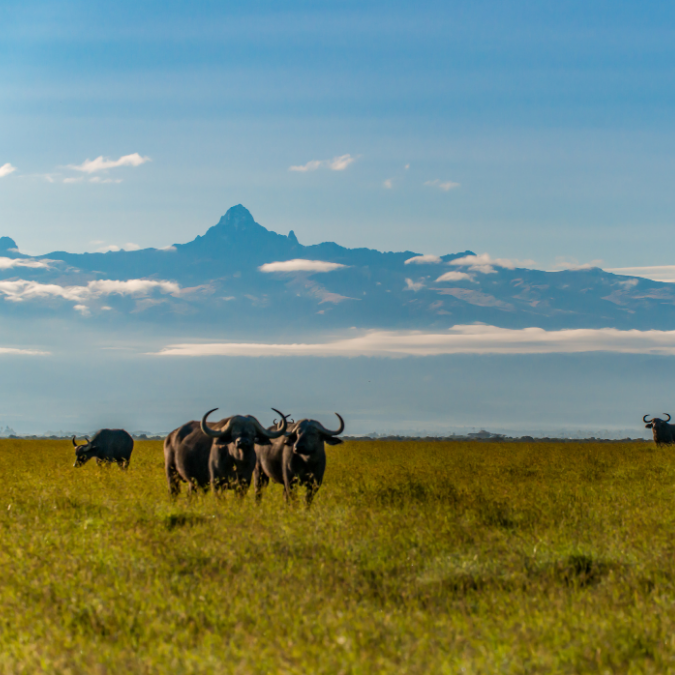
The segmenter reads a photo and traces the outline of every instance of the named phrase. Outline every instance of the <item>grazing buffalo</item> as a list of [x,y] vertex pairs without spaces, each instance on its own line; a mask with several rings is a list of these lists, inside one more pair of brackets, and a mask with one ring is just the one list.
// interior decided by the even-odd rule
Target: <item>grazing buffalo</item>
[[675,443],[675,425],[669,424],[671,418],[670,414],[666,413],[664,414],[668,416],[668,420],[663,420],[659,418],[654,418],[651,420],[647,420],[648,415],[643,416],[643,420],[646,424],[646,428],[651,428],[653,433],[653,438],[656,445],[671,444]]
[[341,416],[335,413],[340,421],[340,428],[331,432],[316,420],[304,419],[290,425],[285,435],[268,444],[255,446],[258,459],[255,469],[255,479],[256,500],[261,500],[262,490],[271,480],[284,486],[284,495],[287,502],[291,501],[294,485],[299,484],[306,486],[306,502],[309,507],[322,482],[326,466],[326,456],[324,444],[335,445],[344,442],[336,437],[344,431],[344,422]]
[[96,458],[97,464],[116,463],[122,468],[128,467],[134,444],[133,439],[129,433],[122,429],[101,429],[95,433],[91,440],[86,436],[87,444],[77,446],[75,435],[71,438],[76,451],[75,467],[81,466],[92,458]]
[[165,466],[170,495],[175,496],[180,492],[180,481],[187,482],[190,494],[195,488],[206,488],[210,485],[217,495],[224,489],[234,489],[241,497],[245,494],[250,484],[256,463],[255,443],[262,447],[285,433],[287,425],[282,412],[272,409],[283,417],[278,430],[266,430],[255,417],[237,415],[223,419],[211,426],[206,425],[207,418],[216,408],[206,413],[200,422],[191,421],[171,432],[164,441]]

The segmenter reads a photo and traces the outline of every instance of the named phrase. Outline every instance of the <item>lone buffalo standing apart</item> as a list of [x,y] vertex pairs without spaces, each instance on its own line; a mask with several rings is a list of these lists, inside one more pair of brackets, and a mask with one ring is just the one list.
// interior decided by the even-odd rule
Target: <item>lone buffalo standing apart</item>
[[286,420],[282,413],[274,409],[283,419],[277,430],[266,430],[255,417],[237,415],[220,420],[211,427],[206,424],[207,416],[218,409],[213,409],[205,414],[200,422],[191,421],[171,432],[164,441],[165,466],[170,495],[179,494],[181,481],[187,482],[191,493],[195,487],[205,488],[210,485],[217,495],[224,489],[233,489],[242,497],[248,490],[256,463],[255,444],[263,446],[284,434],[287,426]]
[[305,419],[292,423],[285,435],[269,444],[256,446],[258,458],[255,470],[255,479],[256,499],[261,500],[262,490],[271,480],[284,486],[284,495],[287,502],[291,500],[293,489],[297,483],[306,486],[306,502],[309,507],[322,482],[326,466],[326,456],[324,444],[334,445],[341,444],[342,440],[336,437],[344,431],[344,422],[341,416],[335,413],[340,421],[340,428],[335,431],[328,430],[317,420]]
[[92,458],[96,458],[97,464],[116,463],[122,468],[128,467],[134,444],[133,439],[129,433],[122,429],[101,429],[95,433],[91,440],[86,436],[87,444],[77,446],[75,435],[72,438],[72,442],[76,449],[75,467],[80,467]]
[[675,443],[675,425],[669,424],[671,418],[670,414],[666,413],[664,414],[668,416],[668,420],[663,420],[659,418],[654,418],[651,420],[647,420],[647,415],[643,416],[643,420],[646,424],[646,428],[651,428],[653,433],[653,438],[656,445],[669,444]]

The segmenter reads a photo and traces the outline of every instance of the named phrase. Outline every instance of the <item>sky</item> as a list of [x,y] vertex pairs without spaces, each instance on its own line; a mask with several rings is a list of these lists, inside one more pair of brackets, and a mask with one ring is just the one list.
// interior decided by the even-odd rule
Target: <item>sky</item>
[[[670,240],[675,209],[675,58],[675,5],[669,2],[488,0],[454,1],[160,1],[0,0],[0,236],[12,237],[24,253],[103,251],[116,248],[163,247],[190,241],[216,223],[231,205],[244,204],[262,226],[284,234],[293,229],[303,245],[335,240],[343,246],[438,255],[468,250],[551,270],[586,264],[675,282]],[[270,406],[332,422],[334,409],[348,418],[348,433],[384,432],[443,433],[484,428],[511,433],[601,433],[645,435],[639,417],[669,409],[671,355],[565,353],[538,337],[531,353],[462,353],[389,359],[370,346],[350,343],[321,358],[272,351],[262,358],[233,351],[190,357],[177,336],[117,336],[113,347],[67,322],[57,325],[3,322],[0,326],[0,347],[22,345],[36,353],[0,352],[5,387],[0,392],[0,423],[25,433],[119,425],[134,430],[165,431],[213,406],[271,417]],[[476,342],[476,336],[454,335],[447,340]]]
[[101,250],[111,246],[165,246],[190,240],[214,224],[231,205],[244,203],[262,225],[285,234],[292,228],[304,244],[332,240],[346,246],[440,254],[464,250],[535,261],[541,269],[593,261],[607,268],[669,266],[668,246],[656,245],[671,235],[675,195],[670,185],[675,164],[674,18],[672,2],[462,2],[90,2],[29,0],[20,3],[0,2],[0,234],[14,238],[24,252]]

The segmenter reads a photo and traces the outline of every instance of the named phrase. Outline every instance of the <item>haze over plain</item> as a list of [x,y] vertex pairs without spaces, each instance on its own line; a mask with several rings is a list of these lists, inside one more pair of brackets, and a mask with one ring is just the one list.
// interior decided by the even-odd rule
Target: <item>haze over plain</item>
[[[119,3],[110,8],[77,2],[29,2],[0,8],[2,90],[0,163],[1,235],[13,238],[24,257],[5,249],[0,306],[2,348],[48,353],[0,355],[11,389],[0,395],[0,422],[25,432],[115,424],[162,431],[213,406],[264,416],[271,405],[321,417],[338,408],[353,419],[352,433],[380,430],[446,431],[484,425],[495,430],[630,429],[643,413],[669,407],[668,387],[673,309],[667,244],[672,227],[672,7],[663,2],[637,8],[634,3],[566,3],[544,8],[535,3],[284,3],[227,4]],[[284,236],[283,256],[254,256],[260,240],[250,239],[251,261],[240,271],[222,249],[201,276],[166,261],[240,202],[268,229]],[[221,350],[199,359],[186,353],[156,355],[179,344],[344,344],[353,328],[370,339],[318,359],[308,347],[287,356],[269,349],[264,360]],[[421,359],[405,330],[444,336],[455,325],[454,334]],[[309,247],[323,243],[401,253],[390,258],[346,259],[354,254]],[[344,266],[330,269],[259,269],[262,265],[292,262],[293,230],[299,259]],[[165,250],[74,258],[53,253],[149,248]],[[587,329],[595,333],[548,337],[507,331]],[[382,343],[393,338],[401,360],[382,359]],[[542,273],[585,266],[558,284]],[[477,254],[473,264],[450,265],[462,253]],[[598,351],[571,354],[580,341]],[[27,261],[61,260],[32,268]]]

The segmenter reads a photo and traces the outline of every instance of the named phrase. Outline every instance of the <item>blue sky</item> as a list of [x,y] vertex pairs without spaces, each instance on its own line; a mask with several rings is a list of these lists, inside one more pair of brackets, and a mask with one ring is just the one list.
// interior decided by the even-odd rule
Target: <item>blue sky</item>
[[[665,248],[652,242],[669,239],[675,204],[671,184],[674,166],[673,7],[672,3],[598,2],[291,2],[29,2],[0,4],[0,164],[17,168],[0,179],[1,235],[11,236],[28,252],[93,250],[110,245],[162,246],[191,239],[217,221],[229,206],[243,202],[264,226],[284,233],[293,228],[303,244],[333,239],[344,245],[438,253],[470,249],[553,267],[557,262],[602,260],[605,267],[671,264]],[[88,174],[73,168],[101,156],[113,161],[136,153],[149,161]],[[350,155],[343,170],[331,170],[331,161]],[[316,170],[288,171],[318,161]]]

